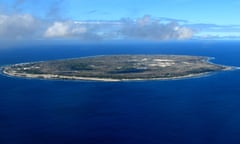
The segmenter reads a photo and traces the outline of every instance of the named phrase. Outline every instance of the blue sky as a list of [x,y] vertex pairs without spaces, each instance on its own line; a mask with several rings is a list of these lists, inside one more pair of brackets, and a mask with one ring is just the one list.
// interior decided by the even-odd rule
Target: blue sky
[[39,1],[31,0],[1,0],[0,4],[2,5],[1,8],[13,12],[13,7],[16,6],[19,12],[23,12],[30,13],[37,16],[45,17],[49,9],[53,5],[57,5],[63,17],[68,18],[79,20],[117,20],[124,17],[140,17],[147,14],[156,17],[164,17],[187,20],[191,22],[198,23],[228,24],[240,24],[240,20],[237,16],[240,12],[240,0],[203,0],[199,1],[193,0],[113,0],[64,0],[43,0]]
[[[105,39],[111,35],[116,35],[117,31],[112,32],[111,30],[121,29],[114,24],[110,26],[101,24],[100,29],[96,29],[96,24],[89,25],[76,24],[75,21],[79,22],[88,20],[95,21],[117,21],[128,18],[132,20],[132,25],[126,27],[125,23],[123,24],[125,28],[133,32],[137,30],[143,31],[143,33],[133,33],[135,34],[123,33],[117,35],[116,39],[123,37],[144,38],[157,39],[157,37],[162,37],[158,39],[176,39],[196,37],[210,38],[225,37],[240,37],[240,19],[237,17],[240,12],[240,0],[203,0],[199,1],[193,0],[113,0],[43,0],[39,1],[33,0],[0,0],[0,16],[9,17],[3,23],[2,29],[7,33],[6,26],[8,24],[16,19],[29,22],[26,25],[30,25],[33,20],[35,25],[40,21],[45,24],[45,32],[43,27],[36,27],[43,30],[42,34],[43,36],[52,37],[76,38],[78,36],[79,38],[94,37],[99,36]],[[149,29],[156,29],[161,27],[163,26],[167,29],[172,28],[171,32],[175,31],[179,32],[172,35],[163,36],[163,34],[155,33],[155,37],[148,35],[146,27]],[[168,19],[168,25],[161,24],[155,25],[153,24],[160,21],[163,22],[163,18]],[[28,35],[18,35],[18,39]],[[137,22],[144,22],[144,27]],[[1,31],[1,19],[0,21],[0,33]],[[107,34],[110,30],[112,34]],[[36,32],[36,35],[40,33],[42,32]],[[147,36],[143,36],[144,32]],[[27,14],[29,17],[25,18]],[[171,23],[178,23],[176,24],[169,24]],[[38,38],[42,39],[39,35]],[[165,31],[162,28],[161,31]],[[147,15],[148,17],[143,17]]]
[[[240,20],[235,16],[240,13],[240,2],[231,0],[203,0],[199,1],[193,0],[130,0],[117,0],[113,1],[107,0],[99,0],[85,1],[81,0],[77,2],[71,1],[69,13],[72,16],[77,19],[99,19],[103,18],[108,19],[118,19],[122,17],[139,17],[143,15],[147,14],[151,15],[155,17],[164,17],[187,20],[191,22],[198,23],[203,23],[226,24],[240,24]],[[90,15],[86,14],[88,11],[92,11],[96,9],[96,12]]]

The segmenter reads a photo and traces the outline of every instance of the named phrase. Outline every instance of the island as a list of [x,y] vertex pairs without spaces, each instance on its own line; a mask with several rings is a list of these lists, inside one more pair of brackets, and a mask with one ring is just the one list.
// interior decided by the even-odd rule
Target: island
[[106,55],[104,56],[98,56],[75,58],[70,59],[56,60],[35,62],[23,63],[6,66],[2,68],[3,73],[10,76],[30,78],[52,79],[73,80],[83,80],[106,81],[116,81],[139,80],[166,80],[183,78],[194,77],[204,75],[209,73],[228,70],[233,68],[229,66],[220,65],[211,63],[209,57],[198,56],[176,55]]

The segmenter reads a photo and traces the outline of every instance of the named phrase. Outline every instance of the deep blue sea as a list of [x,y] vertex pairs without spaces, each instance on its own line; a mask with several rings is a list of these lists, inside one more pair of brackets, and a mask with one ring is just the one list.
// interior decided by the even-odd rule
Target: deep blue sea
[[[28,79],[16,78],[0,75],[0,144],[240,144],[240,70],[234,71],[220,72],[208,76],[178,80],[152,81],[124,82],[101,82],[48,80]],[[59,59],[88,56],[118,54],[177,54],[216,57],[212,62],[220,64],[235,66],[240,66],[240,42],[234,41],[197,41],[193,42],[173,42],[151,43],[106,43],[84,44],[53,44],[49,45],[45,44],[19,46],[15,46],[11,48],[0,48],[0,66],[5,65],[26,62]]]

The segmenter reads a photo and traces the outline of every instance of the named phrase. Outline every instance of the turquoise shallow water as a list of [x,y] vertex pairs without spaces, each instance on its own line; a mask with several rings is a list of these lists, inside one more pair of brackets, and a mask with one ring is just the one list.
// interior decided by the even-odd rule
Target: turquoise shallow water
[[[207,143],[211,144],[240,143],[240,129],[240,70],[223,72],[204,77],[189,79],[166,81],[115,82],[64,81],[52,80],[54,81],[31,79],[26,79],[7,77],[0,74],[0,144],[49,144],[54,143],[63,144],[67,143],[78,144],[93,144],[97,143],[102,144],[131,144],[135,143],[150,144],[157,144],[161,143],[168,144],[191,143],[198,144]],[[68,58],[86,56],[117,54],[173,54],[196,55],[214,57],[216,58],[211,62],[235,66],[240,66],[240,42],[178,42],[178,43],[140,44],[114,44],[74,45],[64,45],[60,46],[54,45],[17,47],[9,49],[0,49],[0,65],[5,65],[23,62]]]

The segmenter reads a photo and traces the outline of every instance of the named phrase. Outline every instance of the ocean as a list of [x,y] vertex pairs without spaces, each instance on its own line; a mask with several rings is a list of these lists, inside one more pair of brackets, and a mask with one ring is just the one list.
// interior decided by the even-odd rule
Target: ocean
[[[140,81],[115,82],[79,81],[49,80],[30,79],[16,78],[0,75],[0,144],[227,144],[240,144],[240,70],[215,73],[207,76],[177,80],[160,80]],[[203,56],[216,57],[212,62],[219,64],[234,66],[240,66],[240,41],[189,41],[187,42],[168,42],[154,43],[138,42],[124,43],[105,43],[101,42],[92,44],[53,44],[49,45],[45,44],[17,46],[10,48],[0,48],[0,66],[18,63],[90,56],[100,55],[125,54],[165,54]]]

